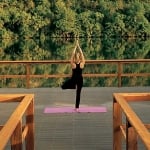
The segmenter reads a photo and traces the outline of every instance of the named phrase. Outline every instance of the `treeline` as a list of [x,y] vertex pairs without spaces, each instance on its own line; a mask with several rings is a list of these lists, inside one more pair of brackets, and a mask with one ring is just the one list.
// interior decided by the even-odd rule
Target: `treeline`
[[5,0],[1,0],[0,5],[0,36],[2,39],[11,38],[37,38],[44,39],[47,37],[63,37],[67,38],[74,37],[140,37],[145,38],[150,36],[150,9],[149,0],[92,0],[25,0],[27,1],[19,0],[15,0],[11,1]]

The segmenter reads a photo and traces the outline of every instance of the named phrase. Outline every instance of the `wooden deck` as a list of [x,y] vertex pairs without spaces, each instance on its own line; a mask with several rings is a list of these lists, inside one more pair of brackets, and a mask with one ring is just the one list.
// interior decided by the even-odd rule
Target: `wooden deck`
[[[84,87],[82,91],[81,100],[81,105],[88,106],[104,106],[108,109],[106,113],[84,113],[46,114],[43,113],[45,107],[52,106],[59,106],[63,107],[66,106],[70,106],[74,107],[75,99],[75,90],[62,90],[59,88],[36,88],[32,89],[8,88],[0,88],[0,94],[10,93],[9,94],[15,93],[20,94],[24,93],[29,94],[35,94],[35,150],[112,150],[113,139],[112,130],[113,132],[112,123],[113,123],[112,119],[113,93],[124,93],[132,92],[136,93],[146,92],[150,92],[150,87],[124,87],[120,88],[116,87],[96,87],[88,88]],[[149,112],[150,103],[138,103],[136,102],[131,104],[131,105],[142,121],[146,123],[150,123],[150,119]],[[1,112],[0,115],[0,124],[4,124],[8,117],[16,106],[13,104],[1,104],[0,107]],[[139,149],[144,149],[142,142],[139,143]],[[124,143],[122,149],[125,149]]]

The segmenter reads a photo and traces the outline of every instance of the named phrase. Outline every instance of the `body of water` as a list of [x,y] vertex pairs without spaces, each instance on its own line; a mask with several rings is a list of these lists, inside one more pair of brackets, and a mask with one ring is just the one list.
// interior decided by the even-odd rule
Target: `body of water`
[[[6,40],[1,42],[1,61],[11,60],[15,61],[16,60],[22,61],[23,60],[31,61],[32,60],[69,60],[71,56],[73,49],[75,45],[75,39],[48,38],[50,39],[31,39],[10,41]],[[79,40],[80,45],[87,60],[113,60],[136,59],[150,59],[150,39],[109,39],[105,38],[101,39],[100,38],[92,39],[87,39],[83,38]],[[44,74],[71,73],[70,65],[36,65],[31,70],[32,74]],[[116,78],[104,77],[97,78],[84,78],[84,86],[91,87],[98,86],[117,86],[118,82]],[[32,87],[56,87],[60,86],[65,79],[64,78],[48,79],[47,78],[43,79],[34,79],[30,81]],[[83,71],[85,73],[116,73],[116,67],[112,65],[108,65],[104,64],[105,65],[86,65]],[[122,80],[122,86],[150,86],[150,77],[133,77],[129,78],[125,77]],[[2,65],[0,68],[1,75],[8,74],[25,74],[25,68],[21,66],[9,65]],[[150,73],[150,64],[134,64],[132,65],[127,65],[124,70],[125,74],[127,72],[139,73],[143,72]],[[24,87],[26,84],[24,79],[19,79],[2,79],[0,85],[2,87]]]

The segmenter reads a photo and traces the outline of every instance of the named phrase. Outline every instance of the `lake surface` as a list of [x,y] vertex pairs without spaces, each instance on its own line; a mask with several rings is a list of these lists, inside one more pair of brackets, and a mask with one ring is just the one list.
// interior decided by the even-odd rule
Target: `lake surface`
[[[8,39],[1,41],[1,47],[0,52],[1,56],[0,59],[1,61],[10,60],[31,60],[69,60],[72,52],[75,45],[75,40],[73,39],[49,38],[47,39],[18,39],[13,41]],[[79,41],[80,45],[87,60],[111,60],[134,59],[150,59],[150,39],[112,39],[114,38],[109,39],[105,38],[101,39],[100,38],[92,39],[81,38]],[[71,73],[70,65],[37,65],[32,68],[31,72],[34,74],[44,74]],[[89,87],[104,86],[102,87],[109,86],[117,86],[118,84],[116,78],[101,77],[97,78],[84,78],[84,86]],[[59,87],[65,79],[63,78],[49,79],[45,78],[41,79],[31,79],[30,83],[32,87]],[[150,86],[150,77],[133,77],[129,78],[125,77],[122,80],[122,86]],[[85,70],[84,68],[84,73],[102,73],[115,72],[116,70],[115,66],[110,66],[105,64],[103,65],[86,65]],[[134,64],[132,65],[127,65],[124,70],[125,73],[128,72],[138,73],[143,72],[150,73],[150,64]],[[24,67],[12,65],[2,65],[0,68],[1,75],[6,74],[21,74],[25,73]],[[25,84],[26,80],[22,79],[2,79],[0,83],[0,87],[25,87],[26,83]]]

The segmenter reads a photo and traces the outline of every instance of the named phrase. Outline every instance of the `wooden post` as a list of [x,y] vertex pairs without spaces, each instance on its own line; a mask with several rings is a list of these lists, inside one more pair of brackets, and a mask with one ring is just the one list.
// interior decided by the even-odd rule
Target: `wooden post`
[[22,121],[20,121],[17,126],[12,135],[11,140],[11,150],[22,150]]
[[[122,123],[120,120],[120,115],[122,120],[122,111],[126,117],[126,119],[125,135],[126,143],[126,149],[129,150],[137,150],[138,146],[138,137],[142,140],[147,150],[150,150],[150,134],[143,123],[138,117],[127,102],[128,101],[148,101],[150,100],[150,96],[149,93],[117,93],[119,94],[115,93],[113,95],[113,129],[114,137],[113,135],[114,140],[113,143],[114,141],[113,149],[116,150],[120,150],[121,148],[120,144],[121,144],[120,140],[121,138],[120,134],[120,130],[122,131],[123,129],[123,132],[121,132],[121,135],[124,134],[124,130],[121,125]],[[120,114],[121,112],[121,116]]]
[[26,87],[29,88],[30,88],[30,64],[28,62],[26,65]]
[[127,136],[126,141],[126,150],[137,150],[138,149],[137,142],[137,135],[134,129],[127,119],[126,120],[126,138]]
[[121,62],[118,62],[118,87],[121,87],[122,85],[121,77],[122,71],[122,66]]
[[122,136],[120,127],[121,123],[121,109],[119,105],[116,101],[114,97],[113,102],[113,150],[121,150],[122,144]]
[[26,150],[34,150],[34,100],[32,100],[32,101],[29,105],[26,112],[26,122],[28,129],[28,133],[26,137]]

